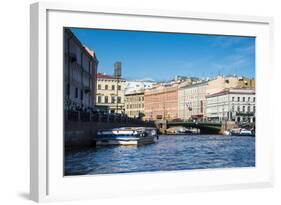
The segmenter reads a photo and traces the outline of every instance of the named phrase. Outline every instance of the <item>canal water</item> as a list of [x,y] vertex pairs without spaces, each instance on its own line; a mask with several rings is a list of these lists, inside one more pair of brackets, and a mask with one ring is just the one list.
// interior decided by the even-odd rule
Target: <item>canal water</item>
[[251,167],[255,166],[255,137],[210,135],[160,135],[157,143],[138,147],[132,146],[117,146],[93,148],[89,148],[81,150],[70,151],[65,154],[65,175],[78,175],[122,173],[138,172],[159,171],[184,170],[193,169],[221,168],[244,167]]

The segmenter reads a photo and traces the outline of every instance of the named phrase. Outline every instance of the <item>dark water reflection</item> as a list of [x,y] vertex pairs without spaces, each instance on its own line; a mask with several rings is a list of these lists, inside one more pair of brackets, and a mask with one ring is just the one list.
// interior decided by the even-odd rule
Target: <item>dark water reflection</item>
[[164,136],[159,136],[159,141],[155,144],[147,145],[139,147],[129,146],[118,146],[94,148],[89,148],[77,151],[67,152],[65,156],[65,175],[105,174],[114,173],[157,171],[196,169],[236,167],[250,167],[255,166],[255,137],[249,137],[227,136],[209,135],[192,135]]

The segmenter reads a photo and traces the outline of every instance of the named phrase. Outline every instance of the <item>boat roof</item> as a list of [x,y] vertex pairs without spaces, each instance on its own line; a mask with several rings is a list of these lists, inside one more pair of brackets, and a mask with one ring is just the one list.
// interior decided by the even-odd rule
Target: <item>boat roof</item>
[[157,129],[153,127],[119,127],[121,128],[106,129],[102,129],[98,131],[120,131],[118,130],[123,131],[130,131],[139,130],[143,130],[150,129],[148,130],[153,129]]

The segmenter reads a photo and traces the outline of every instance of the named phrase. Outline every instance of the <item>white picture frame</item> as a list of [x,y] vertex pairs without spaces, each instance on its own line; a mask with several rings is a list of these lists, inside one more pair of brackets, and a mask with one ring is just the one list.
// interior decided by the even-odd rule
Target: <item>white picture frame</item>
[[[44,201],[98,198],[108,197],[166,193],[178,193],[182,192],[260,187],[273,187],[273,131],[264,128],[273,118],[270,112],[265,110],[272,105],[269,99],[270,80],[273,75],[269,73],[272,67],[273,25],[273,19],[269,17],[246,16],[178,11],[166,11],[113,8],[98,8],[94,5],[66,3],[44,3],[31,4],[30,27],[30,75],[31,79],[30,88],[30,117],[31,121],[30,134],[30,198],[36,202]],[[257,119],[256,156],[256,168],[215,169],[145,173],[66,177],[63,176],[63,136],[62,112],[63,108],[62,97],[63,71],[62,50],[62,30],[64,26],[72,27],[101,28],[134,30],[179,32],[209,34],[235,35],[256,36],[256,41]]]

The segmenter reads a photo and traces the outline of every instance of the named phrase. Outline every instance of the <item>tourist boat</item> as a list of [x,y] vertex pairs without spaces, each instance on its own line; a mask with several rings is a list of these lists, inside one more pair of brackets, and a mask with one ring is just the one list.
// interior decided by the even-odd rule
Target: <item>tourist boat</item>
[[112,145],[135,145],[139,146],[142,145],[155,143],[156,139],[154,138],[158,139],[157,130],[156,128],[148,127],[123,127],[121,128],[110,129],[104,130],[99,130],[96,137],[95,141],[97,146]]

